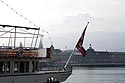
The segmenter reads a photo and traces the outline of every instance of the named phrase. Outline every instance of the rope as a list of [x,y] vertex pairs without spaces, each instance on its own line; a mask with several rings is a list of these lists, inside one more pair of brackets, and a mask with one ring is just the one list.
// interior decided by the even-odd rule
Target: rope
[[4,33],[0,35],[1,36],[2,36],[9,32],[13,30],[15,28],[10,29],[12,30],[7,31]]
[[40,27],[34,23],[26,17],[21,14],[18,12],[13,8],[2,0],[0,0],[2,3],[12,10],[15,14],[19,15],[19,16],[27,21],[31,24],[36,27]]
[[[22,13],[17,12],[14,8],[7,4],[5,1],[1,0],[0,1],[2,3],[15,13],[15,14],[19,16],[30,23],[31,24],[36,27],[40,28],[41,27],[37,25],[29,19],[21,14]],[[46,32],[48,34],[51,44],[52,46],[53,44],[53,43],[48,31],[46,31],[42,29],[42,32]]]
[[48,32],[46,33],[48,34],[51,44],[52,46],[53,44],[52,40]]

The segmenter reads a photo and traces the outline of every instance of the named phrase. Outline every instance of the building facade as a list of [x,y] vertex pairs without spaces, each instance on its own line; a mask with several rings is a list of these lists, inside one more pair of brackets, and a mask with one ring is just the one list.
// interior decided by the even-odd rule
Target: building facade
[[[84,58],[78,50],[76,50],[75,49],[74,54],[71,59],[70,62],[71,65],[76,65],[91,66],[118,66],[122,65],[120,66],[125,66],[125,52],[115,52],[101,51],[95,51],[91,46],[90,44],[90,46],[87,50],[87,53],[85,57]],[[63,51],[59,53],[61,61],[61,63],[65,64],[69,57],[72,51],[73,50],[66,50],[64,51]]]

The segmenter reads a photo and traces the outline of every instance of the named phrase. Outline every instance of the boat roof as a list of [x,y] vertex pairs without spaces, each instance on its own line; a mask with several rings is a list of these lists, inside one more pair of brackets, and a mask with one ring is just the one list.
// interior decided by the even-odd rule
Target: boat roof
[[4,25],[0,24],[0,35],[1,43],[2,43],[4,44],[0,45],[0,57],[4,58],[5,57],[11,58],[10,57],[20,58],[18,57],[23,58],[42,58],[38,56],[38,45],[39,47],[38,42],[39,40],[39,43],[42,39],[43,35],[41,35],[39,31],[40,31],[40,28],[25,27],[21,26],[8,25]]

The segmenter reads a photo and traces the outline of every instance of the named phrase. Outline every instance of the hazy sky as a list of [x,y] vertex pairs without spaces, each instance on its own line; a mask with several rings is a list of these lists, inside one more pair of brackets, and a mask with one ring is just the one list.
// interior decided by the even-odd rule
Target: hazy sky
[[[100,50],[121,51],[125,51],[125,43],[124,45],[125,38],[123,35],[125,32],[125,9],[124,11],[125,5],[125,0],[2,0],[4,1],[12,7],[21,14],[29,19],[37,25],[41,27],[41,29],[43,29],[49,32],[55,47],[58,48],[63,49],[67,46],[67,49],[73,49],[78,38],[81,34],[87,22],[90,21],[90,23],[87,30],[86,35],[85,43],[84,43],[86,50],[88,47],[90,42],[95,49]],[[21,26],[34,26],[27,21],[24,20],[24,19],[17,15],[7,7],[3,4],[0,1],[0,24],[23,25]],[[42,33],[45,35],[44,41],[45,47],[50,45],[50,42],[46,33]],[[117,35],[114,37],[115,36],[113,34]],[[117,38],[116,39],[115,37],[119,37]],[[114,41],[116,41],[118,42],[114,42]]]

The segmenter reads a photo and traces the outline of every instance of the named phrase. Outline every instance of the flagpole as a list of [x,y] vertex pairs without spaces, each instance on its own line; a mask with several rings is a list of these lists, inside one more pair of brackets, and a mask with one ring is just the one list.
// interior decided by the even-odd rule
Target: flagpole
[[64,64],[64,68],[66,68],[74,52],[76,47],[75,47],[69,57],[65,65]]
[[[64,64],[64,68],[66,68],[73,54],[75,50],[76,47],[78,50],[80,50],[81,53],[81,48],[82,45],[81,44],[83,43],[84,37],[85,32],[87,27],[89,23],[90,22],[88,22],[82,34],[82,35],[76,45],[69,57],[65,65]],[[86,56],[84,55],[86,55],[86,54],[85,50],[84,50],[83,46],[82,49],[85,53],[83,54],[83,53],[82,51],[82,55]],[[80,48],[78,48],[79,46]],[[82,41],[81,42],[81,40],[82,40]],[[80,43],[80,44],[79,45],[79,43]],[[78,46],[77,47],[77,45],[78,45]]]

